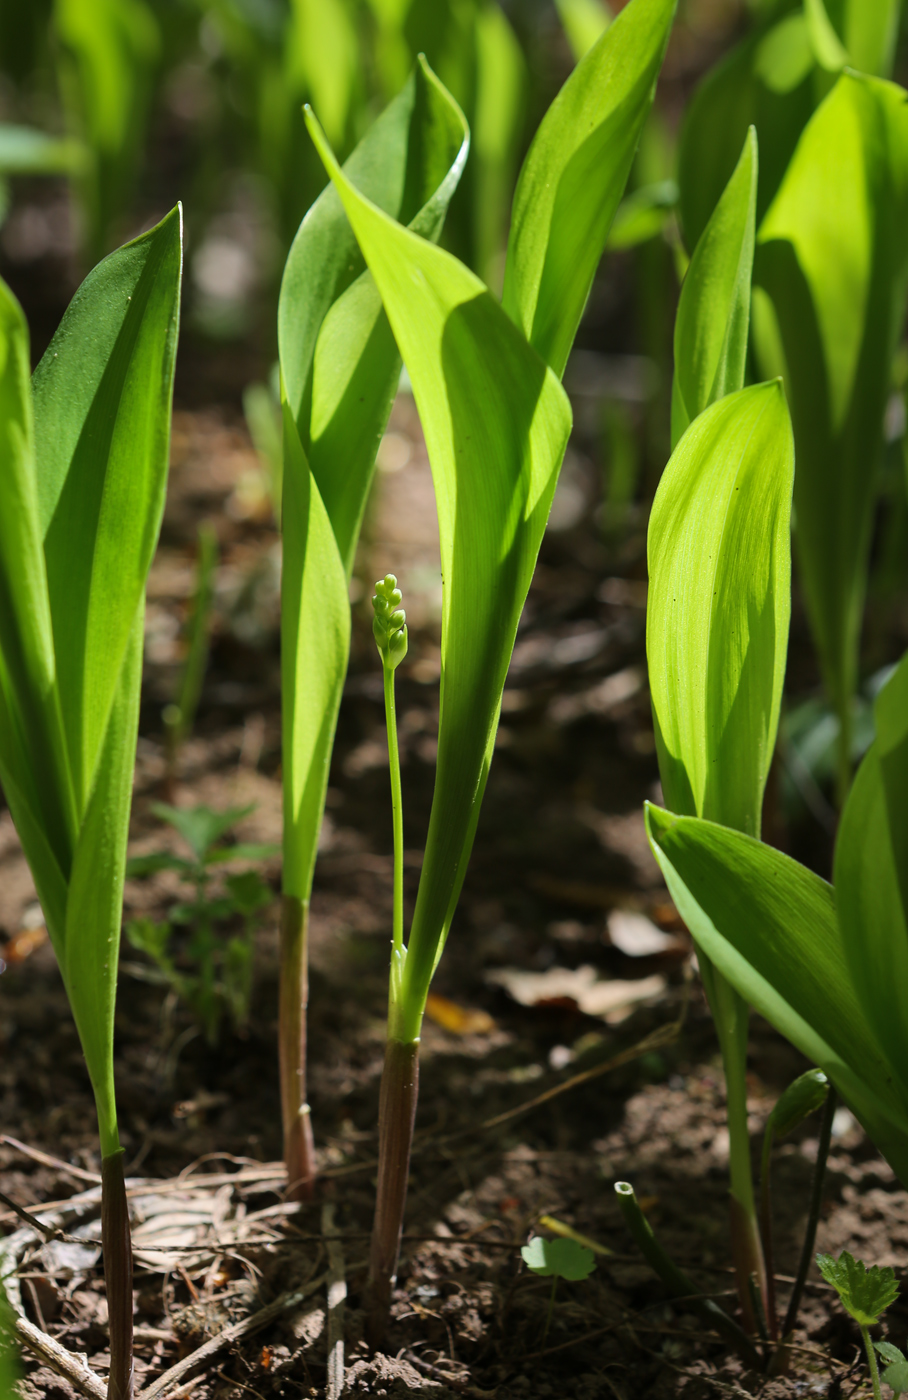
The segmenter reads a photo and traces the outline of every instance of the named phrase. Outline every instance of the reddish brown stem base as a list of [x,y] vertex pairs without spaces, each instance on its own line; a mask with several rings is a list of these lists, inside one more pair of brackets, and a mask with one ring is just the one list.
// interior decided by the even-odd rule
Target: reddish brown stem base
[[769,1301],[766,1269],[757,1221],[746,1214],[734,1196],[730,1196],[732,1258],[736,1277],[736,1283],[743,1323],[746,1331],[755,1336],[759,1330],[754,1300],[756,1294],[763,1313],[763,1319],[769,1325]]
[[120,1151],[102,1160],[102,1248],[108,1307],[110,1346],[110,1367],[108,1387],[108,1400],[134,1400],[133,1349],[133,1265],[130,1228],[123,1167],[124,1153]]
[[418,1041],[407,1043],[388,1040],[381,1084],[379,1114],[379,1156],[376,1205],[371,1242],[366,1301],[366,1340],[374,1350],[383,1344],[388,1322],[391,1298],[399,1255],[418,1091]]
[[282,904],[281,929],[281,960],[279,1006],[279,1053],[285,1166],[287,1170],[287,1199],[300,1201],[312,1199],[316,1173],[315,1149],[307,1093],[308,927],[308,904],[293,896],[284,894]]

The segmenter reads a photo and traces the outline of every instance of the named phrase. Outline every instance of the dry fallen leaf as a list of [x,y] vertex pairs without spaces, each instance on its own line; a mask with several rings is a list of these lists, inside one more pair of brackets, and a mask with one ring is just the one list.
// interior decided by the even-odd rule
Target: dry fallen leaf
[[496,1023],[488,1013],[482,1010],[466,1008],[444,997],[430,993],[427,998],[426,1007],[426,1014],[431,1020],[444,1029],[456,1035],[487,1034],[496,1029]]
[[622,909],[615,909],[609,915],[607,921],[609,937],[612,944],[626,955],[633,957],[651,956],[672,951],[685,952],[685,944],[679,939],[661,930],[645,915]]
[[632,980],[618,979],[599,979],[597,971],[592,965],[583,965],[574,970],[555,966],[540,974],[514,968],[494,969],[486,974],[487,980],[503,987],[516,1001],[525,1006],[566,1005],[574,1004],[587,1015],[602,1017],[612,1023],[625,1017],[636,1004],[658,997],[665,991],[666,981],[661,975]]

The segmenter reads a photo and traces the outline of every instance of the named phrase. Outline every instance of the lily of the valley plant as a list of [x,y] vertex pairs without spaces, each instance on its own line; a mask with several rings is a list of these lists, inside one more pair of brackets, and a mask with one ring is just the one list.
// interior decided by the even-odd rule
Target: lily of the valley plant
[[466,266],[390,216],[351,171],[340,169],[314,116],[307,122],[369,269],[411,380],[432,467],[438,509],[443,581],[441,698],[436,785],[416,905],[406,945],[393,948],[386,1060],[381,1092],[378,1194],[370,1261],[368,1331],[374,1343],[383,1335],[398,1256],[416,1094],[420,1029],[429,987],[454,915],[474,837],[495,739],[502,693],[518,623],[543,534],[571,424],[570,408],[560,381],[649,107],[673,17],[674,0],[632,0],[572,74],[542,121],[522,169],[513,206],[502,305]]
[[20,307],[0,282],[0,780],[32,873],[79,1033],[97,1107],[102,1159],[102,1240],[110,1323],[110,1400],[127,1400],[132,1394],[132,1258],[113,1074],[114,1010],[124,874],[138,720],[146,576],[156,544],[164,503],[181,277],[181,217],[176,209],[154,229],[108,257],[84,281],[30,381],[28,333]]

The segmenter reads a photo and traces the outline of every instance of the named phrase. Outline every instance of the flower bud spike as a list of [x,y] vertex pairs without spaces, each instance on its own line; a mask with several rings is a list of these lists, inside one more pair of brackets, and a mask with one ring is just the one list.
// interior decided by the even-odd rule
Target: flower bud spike
[[389,574],[376,582],[372,601],[374,613],[373,622],[373,633],[384,666],[394,671],[407,654],[408,640],[405,611],[399,606],[402,601],[402,592],[397,586],[396,576]]

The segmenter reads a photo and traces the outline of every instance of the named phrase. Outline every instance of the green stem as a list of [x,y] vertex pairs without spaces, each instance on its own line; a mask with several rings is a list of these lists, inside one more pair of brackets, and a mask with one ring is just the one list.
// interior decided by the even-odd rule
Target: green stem
[[760,1369],[760,1359],[753,1342],[731,1317],[713,1301],[702,1296],[688,1277],[674,1264],[657,1240],[637,1201],[633,1188],[629,1183],[620,1182],[615,1184],[616,1197],[625,1222],[646,1260],[675,1296],[688,1299],[691,1306],[706,1324],[722,1334],[730,1342],[746,1365],[752,1369]]
[[778,1322],[776,1310],[772,1233],[771,1194],[771,1159],[773,1140],[772,1126],[766,1129],[763,1146],[760,1179],[760,1230],[767,1285],[768,1309],[767,1320],[770,1338],[774,1341],[778,1339]]
[[316,1165],[310,1109],[307,1100],[308,914],[308,902],[285,893],[282,901],[279,1009],[279,1054],[285,1165],[287,1169],[287,1195],[290,1200],[306,1200],[312,1197],[316,1171]]
[[393,875],[393,915],[392,968],[396,968],[402,962],[403,952],[403,870],[404,848],[401,783],[394,680],[394,669],[388,661],[383,661],[384,692],[392,803],[394,868]]
[[749,1011],[747,1004],[698,948],[701,972],[716,1025],[722,1053],[726,1081],[732,1244],[737,1289],[743,1318],[748,1331],[755,1331],[757,1321],[751,1295],[751,1279],[755,1279],[768,1322],[772,1311],[755,1201],[747,1113],[746,1065]]
[[850,703],[846,703],[839,707],[839,731],[837,741],[836,799],[839,812],[843,810],[848,796],[852,780],[852,728]]
[[837,1100],[835,1091],[830,1082],[823,1110],[816,1162],[812,1180],[809,1214],[802,1247],[798,1272],[783,1324],[782,1337],[787,1339],[794,1330],[801,1298],[810,1266],[813,1261],[815,1240],[821,1205],[824,1179]]
[[868,1327],[859,1324],[867,1354],[873,1389],[874,1400],[882,1400],[881,1384],[875,1351],[869,1333]]

